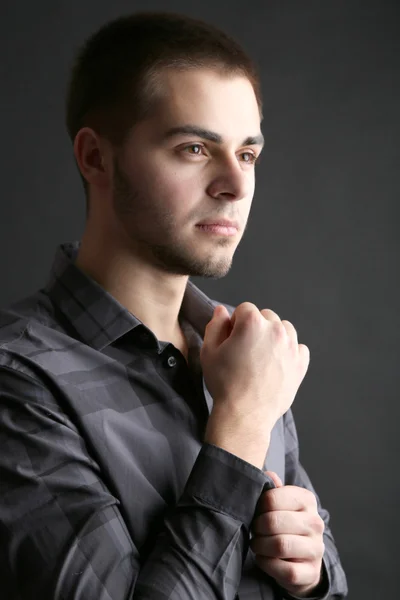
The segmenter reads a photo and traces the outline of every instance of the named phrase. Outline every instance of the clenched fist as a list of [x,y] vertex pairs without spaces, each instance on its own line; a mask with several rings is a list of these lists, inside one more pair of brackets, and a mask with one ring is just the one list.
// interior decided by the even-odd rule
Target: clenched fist
[[290,407],[308,368],[310,356],[308,347],[298,343],[296,329],[289,321],[280,319],[276,313],[269,309],[260,310],[251,302],[244,302],[237,307],[231,317],[224,305],[217,306],[212,318],[206,327],[200,358],[205,382],[215,403],[207,425],[205,440],[227,450],[262,469],[269,443],[271,430],[276,422]]
[[261,495],[255,517],[252,523],[251,529],[254,536],[249,544],[256,556],[256,562],[259,567],[274,579],[291,594],[300,597],[306,597],[315,594],[315,589],[321,581],[322,561],[325,547],[323,542],[324,522],[318,513],[316,497],[310,490],[296,486],[284,486],[275,472],[266,472],[273,480],[276,487],[265,492]]

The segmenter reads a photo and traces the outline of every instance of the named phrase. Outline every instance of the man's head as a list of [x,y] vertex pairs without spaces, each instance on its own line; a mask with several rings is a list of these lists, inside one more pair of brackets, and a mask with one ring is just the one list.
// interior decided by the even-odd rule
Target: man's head
[[[74,146],[75,157],[84,183],[88,204],[88,218],[118,231],[132,247],[156,261],[159,266],[172,273],[215,277],[223,276],[230,267],[231,257],[222,248],[236,248],[245,229],[254,191],[254,163],[261,151],[262,102],[258,76],[254,65],[237,43],[215,27],[189,17],[167,13],[139,13],[108,23],[87,41],[78,55],[72,73],[67,96],[67,128]],[[195,225],[201,221],[222,218],[238,221],[239,233],[230,238],[204,232]]]

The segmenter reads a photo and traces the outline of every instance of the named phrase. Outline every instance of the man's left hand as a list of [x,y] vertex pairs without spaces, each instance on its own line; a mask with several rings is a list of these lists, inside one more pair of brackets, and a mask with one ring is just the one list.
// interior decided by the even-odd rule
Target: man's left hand
[[277,487],[264,492],[260,498],[251,528],[253,536],[250,542],[250,547],[256,555],[256,563],[265,572],[276,580],[278,584],[294,596],[303,597],[312,596],[313,591],[320,583],[322,568],[322,559],[325,548],[323,540],[325,525],[317,510],[317,503],[315,495],[309,490],[296,486],[283,486],[282,482],[277,474],[270,471],[264,472],[271,477]]

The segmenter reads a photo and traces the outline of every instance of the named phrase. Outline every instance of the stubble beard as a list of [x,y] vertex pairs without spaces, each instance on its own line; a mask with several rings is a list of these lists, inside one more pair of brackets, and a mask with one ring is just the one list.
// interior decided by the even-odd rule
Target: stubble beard
[[[207,257],[199,257],[176,235],[176,227],[171,213],[151,215],[151,210],[146,209],[146,202],[139,190],[133,189],[131,182],[120,166],[118,159],[114,157],[113,198],[113,208],[117,218],[127,231],[128,226],[127,222],[134,223],[136,218],[136,226],[140,221],[152,224],[152,227],[155,223],[168,241],[163,243],[154,241],[154,233],[150,232],[146,235],[146,230],[132,232],[128,230],[128,234],[134,246],[156,266],[169,274],[193,277],[195,276],[216,279],[224,277],[230,270],[232,263],[232,257],[226,253],[217,261],[213,255],[213,243],[216,248],[222,245],[226,247],[228,240],[223,238],[217,241],[213,240],[209,244],[211,256]],[[198,243],[193,240],[194,249]],[[208,243],[205,239],[203,243]]]

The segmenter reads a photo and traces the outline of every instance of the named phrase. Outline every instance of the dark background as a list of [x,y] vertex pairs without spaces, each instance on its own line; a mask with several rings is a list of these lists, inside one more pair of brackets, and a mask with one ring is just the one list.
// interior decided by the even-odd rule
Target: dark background
[[310,368],[293,404],[300,440],[301,458],[324,505],[331,512],[331,525],[348,578],[351,600],[399,598],[400,483],[399,478],[399,264],[400,2],[376,0],[254,1],[156,2],[54,0],[50,2],[3,2],[0,11],[1,95],[0,305],[4,306],[44,285],[58,243],[80,238],[85,222],[84,196],[64,125],[64,94],[71,61],[79,43],[107,20],[135,10],[160,9],[181,12],[208,20],[235,36],[258,62],[263,78],[265,151],[258,170],[256,190],[248,229],[235,255],[230,275],[221,280],[192,279],[211,297],[235,305],[248,300],[260,308],[271,308],[296,326],[300,341],[310,346]]

